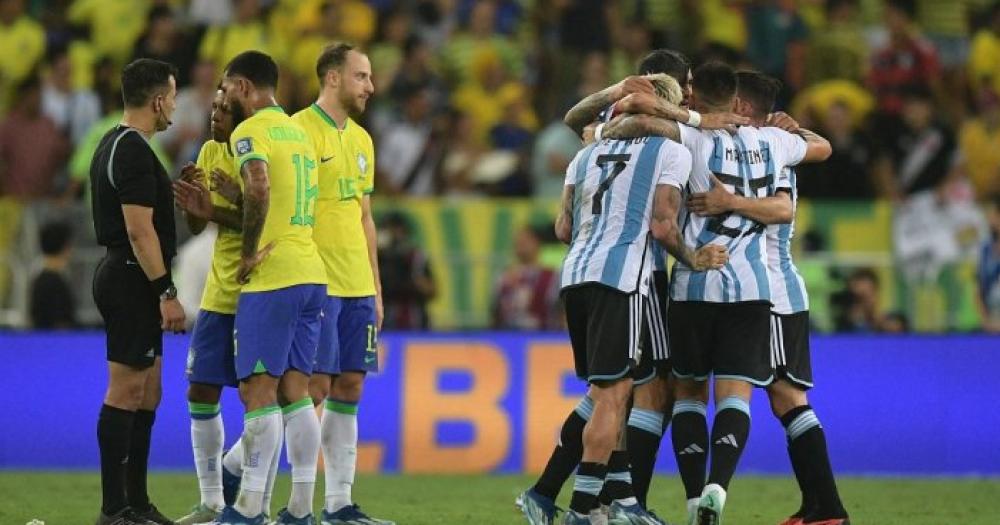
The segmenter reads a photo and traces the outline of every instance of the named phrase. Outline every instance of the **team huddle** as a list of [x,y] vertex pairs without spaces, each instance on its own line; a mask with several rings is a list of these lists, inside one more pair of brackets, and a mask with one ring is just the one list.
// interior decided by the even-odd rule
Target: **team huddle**
[[[176,92],[172,65],[150,60],[137,60],[122,72],[127,111],[123,123],[107,133],[92,164],[92,182],[102,187],[94,208],[109,209],[117,227],[102,240],[110,250],[94,292],[107,323],[110,385],[98,428],[104,498],[98,525],[167,524],[392,524],[367,516],[352,499],[358,440],[357,415],[365,374],[378,369],[377,336],[383,314],[370,195],[374,188],[374,152],[371,136],[350,117],[360,115],[374,91],[368,57],[348,44],[327,46],[316,62],[321,92],[313,105],[289,117],[274,99],[279,69],[270,56],[256,51],[240,53],[227,64],[211,109],[211,140],[203,145],[196,163],[185,166],[177,182],[148,166],[156,162],[144,140],[168,126]],[[161,330],[180,331],[184,321],[167,268],[174,253],[173,206],[182,209],[191,232],[200,233],[211,221],[219,230],[186,364],[192,445],[201,496],[191,513],[175,521],[161,515],[145,493],[145,466],[153,415],[158,402]],[[238,387],[245,410],[243,435],[226,453],[219,399],[224,386]],[[268,511],[282,447],[291,465],[291,492],[288,502],[272,521]],[[151,257],[137,233],[151,207],[160,252]],[[321,516],[313,517],[313,496],[321,452],[325,471],[325,499]],[[111,288],[123,273],[138,282],[126,292]],[[140,397],[114,395],[138,381]],[[134,455],[135,443],[145,441],[145,454]],[[121,308],[121,297],[131,297],[134,304]],[[137,433],[139,415],[150,421]],[[145,285],[158,295],[139,294]],[[131,471],[142,466],[141,479]],[[154,121],[153,132],[142,121]]]
[[[662,435],[671,421],[673,448],[685,493],[688,525],[721,524],[728,488],[749,436],[752,387],[766,387],[773,413],[786,429],[789,456],[802,494],[801,506],[782,525],[849,525],[829,462],[824,432],[805,395],[812,384],[808,339],[808,302],[806,290],[790,255],[796,200],[794,165],[823,161],[832,153],[828,142],[782,113],[772,113],[780,83],[762,74],[711,61],[691,72],[688,60],[676,51],[658,50],[646,56],[638,74],[584,99],[566,114],[565,122],[588,142],[567,167],[561,210],[555,226],[558,238],[570,246],[562,267],[562,296],[577,375],[589,383],[588,393],[564,421],[557,445],[537,483],[517,497],[516,504],[531,524],[554,524],[558,510],[554,502],[563,484],[575,470],[572,499],[561,523],[665,524],[645,504]],[[715,414],[710,433],[707,415],[710,380],[714,382]],[[669,278],[665,267],[668,252],[676,260]]]

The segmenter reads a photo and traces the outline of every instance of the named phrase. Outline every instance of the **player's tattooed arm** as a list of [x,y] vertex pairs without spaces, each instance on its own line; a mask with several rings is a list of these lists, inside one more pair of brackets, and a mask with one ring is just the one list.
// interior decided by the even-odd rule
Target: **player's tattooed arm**
[[677,122],[671,120],[639,114],[641,115],[620,115],[603,126],[601,138],[616,139],[622,139],[646,136],[662,136],[680,143],[680,130]]
[[728,262],[728,253],[724,246],[712,245],[707,245],[695,250],[685,244],[682,230],[677,221],[682,199],[680,189],[669,185],[658,185],[654,197],[653,219],[650,226],[654,238],[663,245],[666,251],[694,271],[704,271],[721,268]]
[[[619,113],[642,114],[672,120],[683,123],[690,122],[691,110],[675,105],[660,97],[644,93],[635,93],[626,96],[615,105],[615,110]],[[725,129],[731,132],[735,132],[737,126],[750,124],[749,118],[733,113],[712,113],[700,114],[698,126],[699,129]]]
[[827,139],[810,130],[800,127],[797,121],[786,113],[782,112],[776,112],[769,115],[765,123],[766,126],[770,126],[777,127],[787,132],[797,134],[805,140],[807,148],[806,153],[801,162],[806,163],[823,162],[832,154],[832,147]]
[[563,191],[561,201],[561,206],[560,213],[556,220],[555,227],[555,232],[558,239],[565,244],[570,244],[572,239],[573,219],[573,211],[574,185],[565,185]]
[[258,252],[258,246],[269,207],[269,180],[267,163],[259,159],[253,159],[244,163],[241,172],[245,186],[242,225],[243,234],[242,239],[241,260],[237,276],[238,281],[242,284],[249,282],[250,273],[266,256],[274,244],[270,244]]
[[212,221],[215,222],[221,226],[238,231],[242,231],[243,227],[243,213],[242,209],[223,208],[224,207],[214,206],[213,209]]
[[618,83],[586,97],[569,110],[564,118],[564,123],[572,129],[582,139],[584,127],[594,121],[602,111],[628,94],[641,92],[654,93],[652,83],[647,79],[640,76],[630,76]]

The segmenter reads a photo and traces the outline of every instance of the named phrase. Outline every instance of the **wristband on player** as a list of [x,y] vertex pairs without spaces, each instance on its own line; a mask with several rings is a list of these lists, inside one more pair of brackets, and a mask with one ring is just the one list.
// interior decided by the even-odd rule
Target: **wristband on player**
[[171,279],[170,273],[169,272],[156,279],[150,281],[153,290],[157,296],[161,296],[169,289],[175,287]]
[[696,111],[688,109],[689,114],[688,119],[686,125],[696,128],[700,126],[702,119],[700,114]]
[[595,129],[594,134],[595,141],[600,141],[602,138],[602,133],[604,125],[604,123],[601,123],[597,125]]

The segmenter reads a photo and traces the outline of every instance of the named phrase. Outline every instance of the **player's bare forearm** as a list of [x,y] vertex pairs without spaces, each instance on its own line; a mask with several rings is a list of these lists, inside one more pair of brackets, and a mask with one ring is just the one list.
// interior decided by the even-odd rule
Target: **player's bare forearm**
[[565,244],[570,244],[572,237],[572,232],[573,226],[572,222],[573,212],[572,206],[574,194],[574,185],[566,185],[564,188],[561,200],[561,209],[555,224],[555,232],[558,239]]
[[732,201],[732,212],[760,223],[767,224],[787,224],[792,222],[794,212],[791,199],[787,192],[779,191],[776,195],[768,197],[752,199],[736,195]]
[[380,279],[377,247],[377,228],[371,212],[370,197],[366,195],[362,200],[362,224],[367,244],[369,261],[371,265],[376,293],[380,298],[382,294],[382,287]]
[[671,103],[664,99],[656,96],[643,93],[637,93],[625,97],[617,103],[616,109],[622,113],[635,114],[642,114],[681,122],[685,122],[689,119],[689,114],[688,110]]
[[241,209],[226,208],[213,206],[212,221],[221,226],[237,231],[242,231],[243,227],[243,221],[244,215]]
[[242,223],[242,230],[243,234],[241,255],[246,259],[257,255],[259,241],[264,225],[269,207],[269,182],[266,162],[254,159],[245,163],[242,169],[245,189]]
[[676,142],[680,142],[680,130],[676,121],[644,115],[623,115],[616,118],[604,126],[602,133],[602,138],[619,139],[633,138],[645,136],[660,136],[668,138]]
[[191,234],[196,235],[202,233],[207,226],[208,221],[199,218],[189,213],[185,213],[185,217],[186,223]]
[[595,120],[599,115],[601,111],[609,106],[620,98],[620,90],[617,85],[608,87],[603,90],[588,96],[579,102],[567,112],[564,118],[564,123],[572,129],[578,136],[583,137],[583,128]]
[[165,266],[159,240],[152,221],[153,209],[148,207],[133,205],[122,205],[123,214],[128,238],[136,259],[148,280],[155,280],[167,274],[167,270]]
[[690,268],[695,268],[695,255],[693,250],[684,243],[683,233],[676,221],[682,200],[680,189],[670,186],[660,186],[656,189],[652,221],[650,226],[654,238],[663,245],[667,252]]
[[813,131],[803,128],[799,128],[797,132],[806,142],[807,150],[802,162],[807,163],[821,162],[826,160],[832,153],[832,147],[828,140]]

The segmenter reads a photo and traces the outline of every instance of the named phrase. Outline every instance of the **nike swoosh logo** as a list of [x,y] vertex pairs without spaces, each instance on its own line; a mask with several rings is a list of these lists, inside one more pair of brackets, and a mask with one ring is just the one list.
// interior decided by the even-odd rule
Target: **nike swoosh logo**
[[134,261],[130,260],[126,260],[126,264],[129,265],[138,265],[138,263]]
[[335,156],[331,156],[329,157],[321,158],[321,163],[325,163],[333,159],[334,157]]

